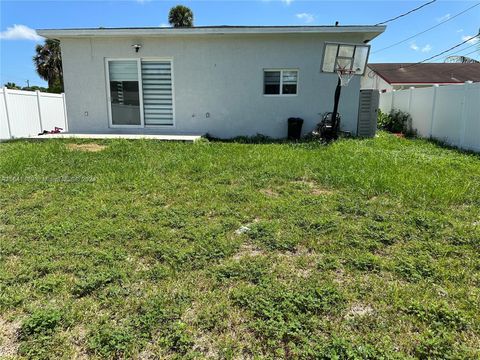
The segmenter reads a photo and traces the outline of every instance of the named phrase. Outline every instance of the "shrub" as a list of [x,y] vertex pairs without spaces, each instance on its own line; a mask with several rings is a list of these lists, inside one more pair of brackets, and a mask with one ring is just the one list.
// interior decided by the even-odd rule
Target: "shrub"
[[392,109],[390,113],[386,114],[379,110],[377,119],[379,128],[393,133],[407,133],[409,130],[409,126],[411,123],[411,116],[409,113],[396,109]]

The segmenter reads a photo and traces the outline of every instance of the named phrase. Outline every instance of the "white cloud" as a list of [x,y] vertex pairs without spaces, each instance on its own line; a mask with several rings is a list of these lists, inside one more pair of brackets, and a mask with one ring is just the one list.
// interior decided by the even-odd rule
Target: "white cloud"
[[466,41],[471,44],[475,44],[479,42],[479,36],[477,35],[464,35],[466,36],[462,36],[462,41]]
[[273,2],[280,2],[288,6],[289,5],[295,0],[261,0],[261,1],[266,3]]
[[452,14],[448,13],[447,14],[436,19],[438,23],[439,22],[445,21],[449,19],[450,19],[451,15]]
[[151,0],[134,0],[138,3],[143,4],[150,1]]
[[459,29],[455,32],[460,33],[464,31],[463,29]]
[[295,15],[298,19],[302,20],[306,23],[312,23],[314,21],[315,17],[313,14],[307,13],[299,13]]
[[410,49],[415,50],[413,51],[418,51],[419,49],[419,48],[415,43],[411,43],[410,45]]
[[28,27],[29,26],[15,24],[11,27],[7,27],[7,30],[0,32],[0,39],[11,40],[28,40],[39,41],[43,39],[42,37],[37,34],[35,30]]
[[163,23],[159,25],[160,27],[165,28],[170,27],[170,25],[165,23]]
[[430,44],[426,44],[425,46],[421,48],[421,52],[430,52],[432,50],[432,46]]
[[415,51],[425,52],[429,52],[432,50],[432,46],[429,44],[423,45],[425,46],[420,46],[418,45],[414,42],[413,41],[410,45],[410,49],[414,50]]

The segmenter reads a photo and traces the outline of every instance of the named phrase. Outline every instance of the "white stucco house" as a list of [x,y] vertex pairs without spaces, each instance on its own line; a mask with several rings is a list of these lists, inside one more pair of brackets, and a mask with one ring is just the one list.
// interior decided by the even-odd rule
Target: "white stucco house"
[[[165,28],[45,29],[36,31],[43,37],[57,39],[61,42],[69,133],[190,134],[209,134],[216,137],[227,138],[242,135],[254,135],[258,133],[277,138],[285,137],[287,133],[287,119],[292,116],[305,119],[303,133],[311,131],[320,120],[320,114],[332,110],[337,76],[333,73],[324,73],[320,71],[325,42],[365,44],[386,30],[384,26],[294,26],[262,27],[221,26],[217,27]],[[359,102],[360,77],[356,76],[343,91],[339,109],[342,117],[342,129],[356,134]]]

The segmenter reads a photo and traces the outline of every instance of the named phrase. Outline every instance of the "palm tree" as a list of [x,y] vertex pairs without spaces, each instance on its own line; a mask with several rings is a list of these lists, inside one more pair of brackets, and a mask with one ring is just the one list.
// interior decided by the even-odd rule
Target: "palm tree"
[[48,87],[50,91],[61,92],[63,91],[63,72],[60,45],[59,40],[47,39],[43,45],[37,45],[35,49],[36,54],[33,58],[37,73],[42,78],[48,82]]
[[20,88],[20,87],[16,85],[17,84],[11,82],[7,82],[4,86],[9,89],[15,90],[19,90]]
[[185,6],[181,5],[176,6],[171,8],[169,12],[168,19],[169,23],[174,27],[192,27],[194,18],[193,13],[191,9]]

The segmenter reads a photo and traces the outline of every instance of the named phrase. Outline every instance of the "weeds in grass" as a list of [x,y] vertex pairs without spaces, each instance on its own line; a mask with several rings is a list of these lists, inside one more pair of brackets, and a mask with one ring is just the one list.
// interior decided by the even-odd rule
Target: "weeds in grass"
[[[480,316],[478,311],[480,214],[480,164],[478,155],[463,153],[419,139],[401,139],[382,133],[375,139],[343,139],[325,146],[314,142],[277,142],[266,139],[240,139],[236,142],[211,141],[196,144],[122,140],[96,141],[103,151],[72,151],[67,144],[91,144],[80,140],[12,141],[0,145],[0,326],[16,325],[8,354],[22,358],[42,359],[63,358],[249,358],[392,359],[431,358],[474,359],[480,357]],[[40,179],[65,177],[95,177],[95,182],[47,182]],[[36,182],[11,180],[31,176]]]
[[50,334],[62,323],[63,316],[60,310],[54,309],[39,309],[29,316],[22,324],[20,330],[20,338],[24,339],[30,336],[34,336],[42,334]]
[[293,289],[286,288],[274,282],[259,286],[245,286],[237,288],[232,297],[234,304],[249,311],[252,317],[249,325],[253,331],[265,339],[264,346],[278,356],[291,356],[295,354],[301,357],[308,354],[309,338],[312,332],[322,327],[322,321],[315,316],[338,312],[342,307],[343,297],[334,286],[330,285],[319,286],[313,283],[306,282]]

